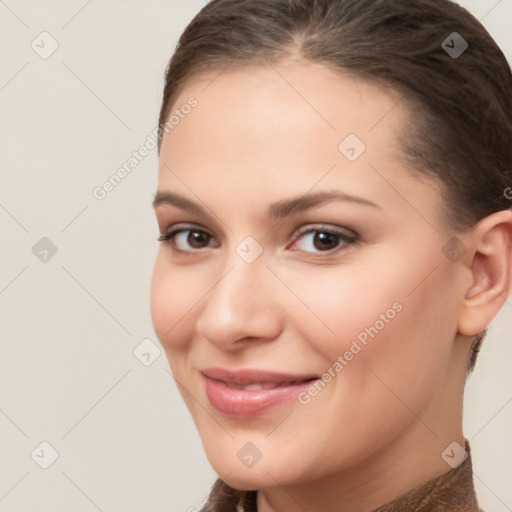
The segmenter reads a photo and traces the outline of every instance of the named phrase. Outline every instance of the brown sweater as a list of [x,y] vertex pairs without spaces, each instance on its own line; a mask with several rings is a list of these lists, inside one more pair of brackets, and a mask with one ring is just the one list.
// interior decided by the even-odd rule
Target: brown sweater
[[[468,440],[465,438],[465,448],[468,454],[465,460],[458,466],[414,488],[373,510],[372,512],[484,512],[479,508],[474,487],[470,446]],[[256,503],[256,490],[247,496],[245,503],[238,506],[238,512],[257,512]]]

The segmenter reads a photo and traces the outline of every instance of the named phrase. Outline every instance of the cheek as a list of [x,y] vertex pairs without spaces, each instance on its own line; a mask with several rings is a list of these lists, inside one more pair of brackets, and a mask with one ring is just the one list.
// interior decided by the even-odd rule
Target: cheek
[[207,290],[207,286],[200,277],[200,273],[170,265],[166,258],[165,250],[160,250],[154,268],[151,283],[151,315],[154,329],[161,343],[165,350],[177,350],[185,348],[188,342],[187,333],[191,332],[191,324],[194,314],[194,308],[200,305],[201,300],[206,300],[205,294]]
[[[326,386],[304,398],[308,413],[331,419],[319,427],[319,437],[331,438],[333,425],[339,425],[350,439],[373,439],[377,434],[383,441],[403,429],[415,419],[404,403],[414,411],[421,411],[446,375],[452,336],[449,323],[439,318],[452,315],[450,303],[440,301],[448,275],[439,272],[429,274],[436,265],[435,257],[431,254],[422,261],[411,262],[396,255],[394,266],[376,272],[355,264],[350,267],[325,270],[302,281],[295,291],[323,322],[307,310],[296,316],[294,324],[301,327],[300,336],[308,341],[317,354],[321,354],[324,366],[316,369],[324,372]],[[328,448],[349,455],[352,448],[344,447],[344,439]]]
[[354,264],[318,270],[302,275],[301,279],[293,279],[295,293],[307,307],[303,307],[295,312],[295,321],[300,328],[304,339],[314,341],[316,348],[329,360],[335,360],[337,356],[350,349],[352,342],[356,341],[362,347],[369,346],[371,340],[382,336],[400,321],[400,316],[404,314],[403,297],[398,281],[389,273],[377,275],[376,270],[370,271],[360,264]]
[[362,261],[353,264],[311,273],[306,277],[296,281],[294,290],[311,311],[303,310],[296,320],[303,337],[315,344],[315,350],[322,354],[327,367],[335,362],[339,356],[346,355],[345,359],[362,370],[383,368],[404,371],[405,366],[413,372],[421,368],[422,373],[438,364],[439,357],[429,357],[447,350],[448,345],[442,338],[452,334],[448,322],[453,319],[449,304],[443,301],[447,277],[438,270],[431,274],[432,270],[436,265],[433,255],[414,262],[396,253],[386,260],[394,262],[381,269],[376,260],[367,265]]

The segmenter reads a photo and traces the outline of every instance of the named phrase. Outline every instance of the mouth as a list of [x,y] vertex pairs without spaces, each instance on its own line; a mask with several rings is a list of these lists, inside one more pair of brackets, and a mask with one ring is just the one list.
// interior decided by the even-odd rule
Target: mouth
[[254,369],[242,369],[234,370],[218,367],[214,367],[200,370],[208,378],[224,382],[227,386],[244,386],[257,385],[275,387],[282,385],[289,385],[319,378],[319,376],[311,373],[299,374],[288,373]]
[[245,385],[236,385],[228,383],[223,381],[219,381],[226,385],[227,387],[231,389],[246,390],[250,391],[254,390],[271,389],[276,389],[276,388],[293,386],[302,384],[316,380],[317,379],[312,378],[312,379],[303,380],[299,381],[286,381],[274,383],[275,382],[257,383]]
[[201,371],[204,383],[206,395],[211,404],[218,412],[227,417],[242,419],[256,418],[263,415],[276,407],[292,400],[320,378],[311,374],[297,375],[255,370],[242,370],[234,371],[221,368],[211,368]]

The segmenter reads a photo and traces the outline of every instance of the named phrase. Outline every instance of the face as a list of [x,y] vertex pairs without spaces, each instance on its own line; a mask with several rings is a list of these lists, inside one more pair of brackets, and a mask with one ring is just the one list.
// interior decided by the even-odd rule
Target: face
[[[348,76],[336,75],[321,65],[295,61],[286,65],[228,70],[192,79],[172,106],[182,113],[162,141],[155,209],[160,234],[171,236],[160,244],[152,279],[151,308],[153,323],[181,393],[197,427],[211,466],[232,486],[246,489],[311,481],[354,470],[399,439],[412,441],[430,435],[425,426],[440,433],[453,357],[462,279],[442,250],[451,235],[441,230],[441,198],[437,185],[414,177],[401,157],[398,139],[409,113],[396,95]],[[231,389],[225,384],[234,374],[202,374],[214,368],[284,373],[264,385],[274,389],[256,389],[269,375],[245,374],[247,381],[231,380],[231,384],[256,384],[248,389]],[[193,96],[195,107],[181,109]],[[295,377],[299,384],[282,383]]]

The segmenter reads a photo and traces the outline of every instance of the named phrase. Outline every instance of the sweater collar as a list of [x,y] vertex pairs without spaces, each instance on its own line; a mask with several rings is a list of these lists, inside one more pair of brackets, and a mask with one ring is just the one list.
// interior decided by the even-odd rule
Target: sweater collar
[[444,473],[410,490],[372,511],[373,512],[443,512],[447,511],[460,512],[482,512],[478,505],[473,479],[471,453],[469,441],[465,438],[465,449],[467,456],[459,465]]

